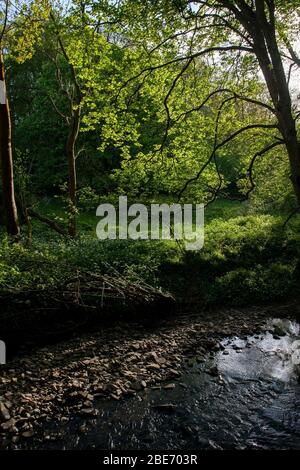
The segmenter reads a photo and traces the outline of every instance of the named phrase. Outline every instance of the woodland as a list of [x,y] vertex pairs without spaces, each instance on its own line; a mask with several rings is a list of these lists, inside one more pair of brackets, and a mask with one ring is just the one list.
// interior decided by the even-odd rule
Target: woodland
[[[200,311],[209,322],[219,309],[232,309],[236,312],[252,311],[253,306],[263,309],[290,303],[298,306],[300,269],[300,136],[300,41],[299,36],[300,0],[0,0],[0,243],[0,338],[6,342],[9,357],[36,346],[44,346],[117,322],[146,322],[164,317],[176,319],[179,311],[191,316]],[[159,204],[188,203],[205,205],[205,243],[200,251],[187,251],[180,240],[98,240],[96,234],[96,209],[101,202],[117,205],[119,196],[127,196],[128,203]],[[3,416],[3,431],[14,429]],[[237,332],[244,313],[237,317]],[[31,427],[22,431],[31,438]]]

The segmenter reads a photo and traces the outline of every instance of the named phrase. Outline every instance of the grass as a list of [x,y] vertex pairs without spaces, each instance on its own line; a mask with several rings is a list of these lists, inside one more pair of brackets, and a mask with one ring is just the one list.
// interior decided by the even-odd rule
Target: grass
[[[300,217],[295,217],[287,227],[283,228],[284,217],[273,215],[247,215],[247,205],[239,202],[218,201],[208,207],[205,214],[205,246],[200,252],[187,252],[175,241],[123,240],[97,240],[95,230],[97,219],[94,213],[87,211],[78,214],[78,228],[80,235],[77,240],[66,240],[39,222],[33,220],[33,241],[30,248],[23,244],[10,245],[2,235],[2,249],[0,253],[0,289],[43,289],[54,288],[66,282],[66,267],[76,267],[100,273],[116,270],[128,278],[135,280],[140,278],[153,285],[173,292],[181,299],[194,299],[206,304],[224,303],[231,305],[237,305],[269,301],[286,297],[298,289],[299,279],[300,229]],[[60,201],[40,201],[38,211],[61,223],[65,223],[65,214]]]
[[210,223],[216,219],[227,220],[234,218],[239,216],[246,215],[248,207],[246,202],[226,200],[222,199],[221,200],[217,200],[213,203],[207,206],[205,213],[205,219],[206,223]]
[[[247,203],[243,202],[226,200],[222,199],[223,200],[217,200],[205,209],[205,224],[209,224],[217,219],[228,220],[247,213]],[[62,224],[66,224],[67,220],[66,212],[62,202],[56,199],[49,200],[45,199],[40,201],[37,207],[38,212]],[[96,225],[99,219],[96,216],[96,206],[94,210],[80,208],[77,221],[78,234],[90,235],[92,237],[96,238]],[[39,230],[43,230],[43,226],[40,222],[32,221]],[[114,201],[116,208],[117,206],[116,200]],[[161,201],[160,203],[167,202],[165,201]]]

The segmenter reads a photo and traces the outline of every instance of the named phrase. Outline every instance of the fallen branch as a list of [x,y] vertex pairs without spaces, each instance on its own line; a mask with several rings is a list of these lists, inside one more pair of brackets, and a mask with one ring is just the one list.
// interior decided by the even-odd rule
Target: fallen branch
[[31,209],[28,209],[27,211],[28,215],[35,218],[41,222],[46,224],[47,225],[52,229],[61,235],[66,236],[67,234],[64,228],[62,227],[54,221],[38,213]]

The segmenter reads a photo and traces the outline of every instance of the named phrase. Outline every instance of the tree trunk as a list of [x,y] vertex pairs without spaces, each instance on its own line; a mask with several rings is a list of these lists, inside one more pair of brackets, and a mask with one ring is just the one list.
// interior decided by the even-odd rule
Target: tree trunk
[[[277,116],[279,125],[279,129],[285,142],[291,170],[291,179],[299,207],[300,207],[300,146],[298,140],[296,125],[293,117],[291,96],[279,47],[277,42],[275,18],[275,3],[267,5],[260,0],[256,0],[257,18],[258,24],[257,33],[262,32],[263,37],[259,38],[266,49],[266,54],[270,59],[269,63],[265,63],[269,70],[273,78],[273,84],[267,77],[265,71],[264,73]],[[265,10],[269,8],[269,21],[267,18]],[[257,49],[258,50],[257,40],[254,40]],[[261,55],[257,54],[259,60]]]
[[31,216],[35,218],[41,222],[44,223],[61,235],[65,236],[67,235],[64,229],[64,228],[59,225],[54,221],[42,215],[31,209],[26,209],[27,217]]
[[73,93],[69,94],[70,113],[70,117],[67,121],[69,126],[69,132],[66,145],[66,153],[68,164],[68,188],[69,204],[68,211],[69,215],[68,220],[68,234],[72,237],[76,237],[76,222],[77,200],[76,196],[77,188],[76,161],[76,144],[80,129],[81,113],[81,104],[82,96],[79,84],[77,80],[75,69],[69,58],[59,32],[54,14],[50,11],[50,17],[56,29],[56,34],[61,51],[69,68],[73,83]]
[[0,150],[1,172],[2,180],[3,198],[6,222],[6,226],[8,234],[18,239],[20,234],[16,203],[15,200],[13,166],[11,138],[11,120],[8,100],[6,96],[5,73],[3,55],[1,50],[0,53],[0,78],[1,92],[0,115]]
[[291,170],[291,179],[293,186],[297,199],[298,206],[300,207],[300,146],[299,142],[296,141],[289,143],[286,144]]
[[68,232],[71,237],[76,237],[76,209],[77,204],[76,197],[77,188],[76,165],[76,150],[75,150],[77,138],[78,138],[80,123],[80,110],[79,105],[75,110],[71,110],[72,116],[70,125],[70,129],[67,141],[66,150],[68,162],[68,166],[69,182],[68,186],[69,202],[69,213],[68,228]]
[[[240,2],[239,9],[227,0],[223,0],[223,2],[229,10],[233,12],[237,19],[243,26],[253,41],[254,51],[265,79],[269,93],[273,103],[278,123],[278,128],[284,140],[289,160],[291,172],[291,179],[296,197],[298,206],[300,207],[300,148],[295,121],[293,117],[291,96],[287,80],[281,55],[277,41],[275,15],[275,5],[274,1],[270,2],[263,0],[255,0],[255,10],[244,2]],[[265,15],[268,10],[269,16]]]

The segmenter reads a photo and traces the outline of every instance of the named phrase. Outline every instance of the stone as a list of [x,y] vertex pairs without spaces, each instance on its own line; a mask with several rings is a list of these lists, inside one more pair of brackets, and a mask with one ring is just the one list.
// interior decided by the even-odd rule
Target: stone
[[159,411],[160,411],[167,413],[172,413],[176,410],[177,406],[171,403],[166,403],[164,404],[158,404],[153,406],[153,408]]
[[130,388],[135,391],[139,391],[143,389],[143,386],[141,382],[135,381],[136,382],[132,382],[130,385]]
[[10,418],[8,421],[4,422],[1,424],[1,428],[4,430],[10,430],[14,428],[16,422],[14,418]]
[[6,421],[10,420],[10,414],[6,406],[2,403],[0,403],[0,416],[2,420]]
[[208,374],[214,377],[217,377],[219,375],[217,367],[213,367],[211,368],[206,371],[207,373]]
[[22,433],[22,437],[27,438],[29,438],[33,436],[34,434],[34,432],[32,431],[26,431]]
[[164,386],[165,391],[166,390],[172,390],[177,386],[173,383],[171,383]]
[[169,369],[169,375],[170,377],[179,378],[181,375],[182,374],[178,371],[174,369]]

